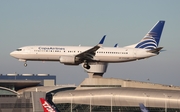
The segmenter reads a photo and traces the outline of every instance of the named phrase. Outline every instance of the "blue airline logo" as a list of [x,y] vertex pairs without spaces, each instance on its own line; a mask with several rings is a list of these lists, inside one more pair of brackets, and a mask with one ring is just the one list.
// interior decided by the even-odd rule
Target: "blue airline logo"
[[145,36],[136,46],[135,48],[151,49],[156,49],[158,46],[161,36],[162,31],[165,23],[165,21],[158,21],[156,24]]
[[[157,43],[154,36],[157,34],[155,33],[151,32],[149,33],[144,37],[140,43],[139,42],[135,48],[140,48],[149,49],[153,49],[157,48]],[[152,34],[153,34],[153,35],[152,36]]]

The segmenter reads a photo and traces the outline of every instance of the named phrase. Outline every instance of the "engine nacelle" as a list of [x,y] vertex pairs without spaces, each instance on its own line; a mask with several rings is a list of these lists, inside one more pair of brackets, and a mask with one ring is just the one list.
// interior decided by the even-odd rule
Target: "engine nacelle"
[[75,57],[73,56],[61,56],[59,60],[61,61],[59,62],[67,65],[77,65],[75,61]]

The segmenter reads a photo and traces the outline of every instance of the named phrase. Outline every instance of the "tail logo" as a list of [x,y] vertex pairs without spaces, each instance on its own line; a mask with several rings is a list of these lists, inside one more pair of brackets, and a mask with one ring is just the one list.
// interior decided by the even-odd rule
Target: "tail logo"
[[157,35],[156,33],[152,32],[149,33],[139,42],[135,48],[140,48],[149,49],[153,49],[157,48],[157,43],[155,39]]
[[46,101],[42,104],[44,108],[47,108],[45,109],[49,112],[55,112],[53,108],[46,102]]
[[140,42],[136,44],[135,48],[150,49],[156,49],[158,46],[161,36],[162,32],[165,22],[166,21],[158,21],[155,25],[144,37]]
[[40,98],[41,103],[44,110],[44,112],[56,112],[52,107],[44,98]]

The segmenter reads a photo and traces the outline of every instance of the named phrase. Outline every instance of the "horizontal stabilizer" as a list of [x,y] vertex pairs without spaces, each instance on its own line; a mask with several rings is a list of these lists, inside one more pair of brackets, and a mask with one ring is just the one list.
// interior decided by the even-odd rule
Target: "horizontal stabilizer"
[[162,47],[157,47],[159,48],[149,50],[148,52],[155,53],[159,53],[160,50],[164,48]]

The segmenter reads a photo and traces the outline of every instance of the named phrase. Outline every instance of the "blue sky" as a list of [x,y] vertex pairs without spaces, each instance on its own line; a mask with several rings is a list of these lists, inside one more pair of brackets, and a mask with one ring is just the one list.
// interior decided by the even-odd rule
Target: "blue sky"
[[151,28],[158,20],[164,20],[166,21],[162,36],[159,46],[163,46],[166,51],[161,53],[158,56],[143,60],[133,62],[113,64],[109,64],[107,72],[104,75],[105,78],[111,78],[109,77],[145,81],[150,78],[150,82],[171,85],[169,84],[180,86],[180,58],[179,43],[180,39],[179,35],[180,27],[180,16],[179,12],[180,8],[180,0],[154,0],[150,1],[138,0],[134,1],[130,0],[90,0],[92,1],[74,0],[65,1],[57,0],[52,1],[46,0],[33,0],[29,1],[19,0],[14,1],[4,0],[0,0],[0,35],[1,39],[0,48],[1,53],[0,58],[0,73],[4,74],[11,73],[34,73],[32,74],[45,73],[51,74],[57,76],[57,84],[80,84],[84,79],[88,77],[87,73],[83,70],[81,66],[66,66],[57,62],[28,62],[28,66],[24,67],[22,62],[10,57],[9,53],[17,48],[28,45],[73,45],[92,46],[96,45],[104,34],[107,35],[104,46],[112,46],[116,43],[123,47],[124,46],[133,44],[139,41]]

